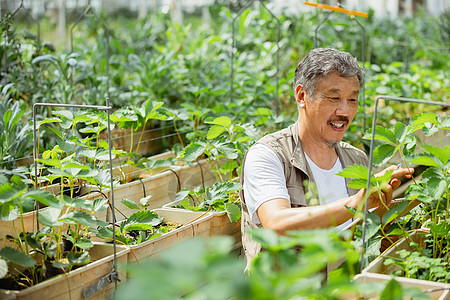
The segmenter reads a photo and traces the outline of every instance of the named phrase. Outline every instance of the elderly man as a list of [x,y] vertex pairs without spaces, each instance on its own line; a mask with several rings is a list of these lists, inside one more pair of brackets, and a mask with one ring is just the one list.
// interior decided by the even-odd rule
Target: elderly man
[[[341,141],[346,131],[357,112],[359,91],[364,79],[364,74],[354,58],[348,53],[332,49],[312,49],[298,65],[295,71],[294,90],[299,113],[297,122],[285,129],[265,136],[249,149],[245,158],[241,176],[243,187],[241,192],[243,245],[248,261],[260,251],[260,246],[251,240],[245,232],[247,228],[262,227],[272,229],[281,234],[293,230],[333,227],[344,227],[351,221],[352,215],[346,207],[359,208],[365,197],[365,190],[355,190],[347,187],[347,180],[335,174],[350,165],[357,164],[368,165],[367,155],[361,150]],[[399,176],[409,177],[411,173],[407,169],[394,170],[390,184],[382,191],[381,198],[375,193],[369,196],[369,209],[380,206],[382,200],[388,206],[392,199],[392,193],[400,184]],[[310,206],[305,196],[304,180],[315,183],[319,192],[320,205]]]

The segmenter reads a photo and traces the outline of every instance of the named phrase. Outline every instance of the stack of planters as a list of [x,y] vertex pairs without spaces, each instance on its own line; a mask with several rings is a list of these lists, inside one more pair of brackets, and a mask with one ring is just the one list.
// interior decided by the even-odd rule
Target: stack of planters
[[[114,265],[118,265],[118,275],[122,282],[127,278],[123,268],[127,262],[138,261],[157,254],[182,239],[195,236],[234,235],[236,248],[240,247],[240,209],[238,203],[237,192],[241,187],[234,180],[240,169],[240,159],[253,139],[247,135],[245,126],[233,125],[228,117],[221,117],[205,121],[211,126],[205,139],[196,139],[181,152],[178,160],[173,152],[165,153],[149,158],[142,157],[119,149],[119,144],[112,150],[115,160],[119,162],[115,168],[114,194],[115,204],[113,209],[111,201],[108,146],[99,136],[107,127],[106,115],[101,112],[54,111],[52,117],[42,120],[37,124],[38,132],[46,125],[57,137],[57,144],[51,149],[38,153],[37,166],[38,176],[36,189],[28,189],[35,183],[34,166],[17,168],[12,178],[0,177],[1,222],[0,229],[3,238],[0,253],[1,297],[19,298],[80,299],[84,296],[105,297],[113,290],[113,283],[98,291],[87,288],[110,275]],[[122,128],[143,132],[150,119],[165,120],[171,117],[161,108],[162,103],[147,101],[141,108],[117,110],[110,118]],[[189,193],[195,193],[197,206],[182,210],[161,207]],[[114,256],[113,227],[115,225],[116,254]],[[37,203],[40,207],[38,211],[34,210]]]
[[[383,165],[398,152],[406,167],[416,164],[427,167],[420,177],[412,178],[411,183],[406,190],[405,198],[388,211],[381,220],[375,213],[369,213],[366,234],[366,251],[370,258],[375,258],[355,279],[359,282],[388,282],[393,275],[405,287],[419,287],[433,299],[450,299],[450,147],[448,130],[450,130],[450,117],[445,115],[442,117],[433,113],[424,113],[413,116],[408,125],[398,122],[392,130],[377,125],[374,139],[382,143],[374,149],[373,156],[374,165]],[[361,183],[365,184],[367,177],[363,178],[359,176],[357,170],[353,168],[353,173],[349,172],[344,175],[355,180],[349,184],[356,188]],[[373,178],[371,184],[375,190],[390,180],[390,171],[383,182]],[[379,250],[383,240],[391,246],[381,254]],[[418,206],[410,205],[412,201],[420,203]],[[371,137],[373,133],[369,132],[366,137]],[[421,141],[417,136],[423,136]],[[359,235],[360,246],[362,241]]]

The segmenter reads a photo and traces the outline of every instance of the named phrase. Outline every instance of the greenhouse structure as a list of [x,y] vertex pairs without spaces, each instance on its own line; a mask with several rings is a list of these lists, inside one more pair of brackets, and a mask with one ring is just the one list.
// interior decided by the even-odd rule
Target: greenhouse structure
[[1,35],[0,42],[0,299],[352,299],[450,299],[450,2],[446,0],[284,0],[0,0]]

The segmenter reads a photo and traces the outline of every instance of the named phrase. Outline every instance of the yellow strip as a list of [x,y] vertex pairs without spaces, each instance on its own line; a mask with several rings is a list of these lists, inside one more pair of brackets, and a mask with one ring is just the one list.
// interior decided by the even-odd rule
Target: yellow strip
[[317,7],[320,9],[326,9],[343,13],[347,13],[349,16],[353,15],[367,18],[368,16],[368,14],[366,13],[349,10],[338,7],[331,6],[317,3],[305,2],[304,4],[312,6]]

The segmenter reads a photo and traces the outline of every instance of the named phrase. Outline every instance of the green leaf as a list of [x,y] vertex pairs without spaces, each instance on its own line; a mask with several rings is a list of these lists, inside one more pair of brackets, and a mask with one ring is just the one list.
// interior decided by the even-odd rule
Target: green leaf
[[447,188],[447,183],[445,179],[445,177],[441,170],[437,168],[429,168],[423,172],[422,175],[422,180],[425,182],[430,196],[435,199],[440,199],[446,190]]
[[67,110],[61,110],[59,111],[53,111],[53,115],[54,115],[65,118],[69,120],[73,120],[74,118],[73,113],[71,111]]
[[426,155],[420,155],[422,156],[410,157],[406,158],[407,161],[420,165],[435,167],[440,167],[439,162],[438,164],[437,158]]
[[14,249],[10,247],[6,247],[0,250],[0,257],[1,257],[18,265],[28,268],[30,268],[36,265],[36,261],[33,258],[26,254],[18,250]]
[[207,139],[213,139],[219,136],[224,132],[226,131],[226,128],[222,127],[224,126],[217,125],[213,125],[215,126],[210,127],[207,134]]
[[5,277],[7,275],[8,271],[8,266],[7,262],[3,259],[0,259],[0,279]]
[[423,148],[425,148],[428,152],[436,157],[441,161],[443,166],[445,166],[449,160],[450,156],[450,145],[448,145],[444,148],[434,147],[430,145],[426,144],[423,144]]
[[45,165],[47,165],[55,167],[62,168],[62,164],[60,160],[58,159],[37,159],[37,161]]
[[43,124],[50,123],[58,123],[63,121],[59,118],[47,118],[38,123],[37,129],[39,129]]
[[26,193],[26,197],[29,197],[36,200],[41,203],[47,206],[53,207],[58,209],[62,209],[64,204],[60,203],[60,200],[50,193],[43,190],[33,190]]
[[92,202],[92,211],[96,212],[99,211],[103,211],[108,208],[108,200],[110,199],[104,198],[98,198],[93,201]]
[[388,210],[383,216],[382,221],[383,224],[387,224],[394,220],[394,219],[402,213],[409,203],[408,201],[402,201],[393,207]]
[[39,221],[42,225],[50,227],[55,227],[62,226],[63,222],[59,220],[59,216],[62,210],[54,207],[50,207],[39,211]]
[[408,126],[408,134],[409,134],[421,129],[426,126],[426,123],[430,123],[436,125],[438,125],[437,118],[435,114],[433,113],[424,113],[417,115],[412,118],[410,123]]
[[205,121],[205,123],[209,124],[213,124],[222,126],[229,130],[232,122],[230,118],[226,116],[221,116],[217,118],[216,118],[212,121],[209,122]]
[[82,249],[87,250],[93,247],[94,246],[92,242],[89,239],[85,238],[80,238],[75,244],[76,246]]
[[130,200],[126,199],[122,199],[121,202],[123,204],[129,208],[132,209],[137,209],[139,210],[140,208],[136,203]]
[[379,299],[382,300],[401,300],[402,298],[402,286],[395,279],[391,279],[386,286],[382,292]]
[[404,143],[403,142],[407,133],[407,126],[401,122],[397,122],[395,125],[394,132],[395,139],[396,139],[398,144]]
[[81,253],[75,253],[69,252],[67,256],[67,257],[69,261],[70,265],[77,266],[79,266],[87,264],[90,262],[90,257],[88,251],[85,251]]
[[233,143],[220,143],[216,145],[215,144],[216,149],[226,157],[226,158],[231,159],[236,159],[239,155],[238,151]]
[[[396,144],[396,140],[394,134],[387,128],[377,125],[375,129],[375,133],[374,138],[376,140],[383,141],[389,143]],[[366,133],[364,134],[363,138],[366,139],[370,140],[372,137],[372,130],[368,129]]]
[[0,206],[1,216],[1,220],[6,221],[11,221],[17,219],[19,216],[19,207],[14,204],[16,203],[12,202],[8,202],[1,205]]
[[340,172],[336,174],[336,175],[352,179],[363,179],[367,181],[368,175],[368,168],[362,165],[354,164],[347,167]]
[[182,154],[182,158],[189,162],[192,161],[196,160],[201,154],[203,154],[206,148],[206,144],[194,143],[192,143],[186,147],[183,151]]
[[106,226],[109,224],[108,223],[98,220],[97,220],[93,217],[82,211],[73,211],[61,216],[60,220],[69,221],[70,221],[83,225],[90,227],[102,226]]
[[270,116],[268,117],[272,116],[272,111],[270,109],[262,107],[261,107],[257,108],[257,109],[253,115],[256,116]]
[[232,223],[236,223],[241,217],[241,210],[238,205],[237,205],[233,203],[226,203],[225,206],[227,213],[227,214],[229,218]]
[[121,232],[123,233],[128,232],[132,230],[144,230],[151,229],[156,226],[162,223],[162,218],[158,216],[156,212],[146,210],[148,211],[140,211],[132,214],[128,219],[121,223]]
[[70,266],[70,264],[69,263],[65,263],[61,261],[53,261],[52,264],[53,267],[58,268],[66,268]]
[[379,166],[384,164],[390,160],[394,155],[396,151],[396,147],[389,144],[384,144],[376,147],[373,152],[373,161],[372,161],[374,165]]

